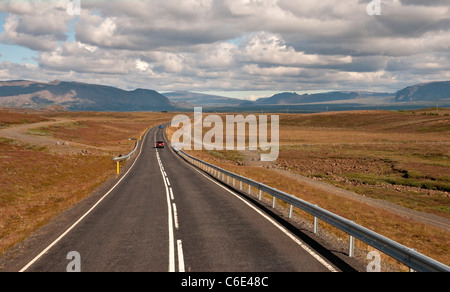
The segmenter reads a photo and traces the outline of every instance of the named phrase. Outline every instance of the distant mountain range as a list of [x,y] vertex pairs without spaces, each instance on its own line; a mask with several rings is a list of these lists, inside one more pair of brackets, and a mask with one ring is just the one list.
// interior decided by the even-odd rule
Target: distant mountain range
[[416,105],[420,107],[427,106],[434,106],[437,102],[441,105],[445,104],[450,106],[450,81],[443,81],[441,82],[433,82],[420,84],[405,88],[397,92],[379,92],[357,91],[335,91],[311,94],[304,94],[300,95],[294,92],[285,92],[273,95],[274,96],[260,98],[255,101],[246,101],[218,96],[214,96],[188,92],[180,92],[164,93],[171,100],[181,106],[186,107],[202,106],[206,108],[218,109],[219,108],[230,110],[234,108],[258,110],[263,110],[269,108],[287,109],[292,108],[300,108],[300,106],[304,106],[308,108],[313,108],[350,107],[367,107],[380,108],[398,107],[406,104],[411,105]]
[[212,107],[232,106],[236,106],[240,105],[243,101],[239,99],[220,96],[184,91],[180,91],[176,92],[163,93],[167,97],[179,107],[187,107],[191,108],[195,106]]
[[176,108],[168,98],[153,90],[141,89],[137,89],[133,91],[127,91],[113,87],[107,86],[74,82],[69,82],[55,81],[48,83],[44,83],[29,81],[8,81],[4,82],[0,82],[0,105],[9,107],[32,108],[38,109],[58,105],[63,107],[71,111],[149,111],[174,110]]
[[397,92],[395,99],[396,102],[408,102],[425,101],[429,101],[450,100],[450,81],[442,81],[440,82],[432,82],[419,84],[412,86],[406,88]]
[[333,91],[324,93],[308,94],[299,95],[296,93],[284,93],[276,94],[271,97],[265,98],[261,98],[251,103],[261,105],[265,104],[270,105],[279,105],[302,104],[320,103],[329,102],[342,102],[352,100],[375,97],[381,98],[382,97],[390,97],[394,94],[390,93],[383,93],[361,92],[352,91],[352,92]]
[[311,94],[299,94],[290,92],[286,92],[252,101],[248,101],[220,96],[182,91],[161,94],[153,90],[145,89],[138,89],[131,91],[127,91],[113,87],[100,85],[72,82],[55,81],[47,83],[20,80],[0,82],[0,106],[39,109],[56,106],[71,111],[163,111],[190,110],[196,106],[201,106],[211,111],[271,111],[276,112],[290,110],[294,112],[310,111],[365,109],[395,109],[407,106],[413,108],[432,106],[436,105],[450,107],[450,81],[439,81],[414,85],[393,93],[383,92],[349,91],[335,91]]
[[[280,93],[268,98],[261,98],[251,104],[287,105],[319,103],[334,103],[353,102],[370,104],[376,101],[403,103],[443,101],[450,101],[450,81],[442,81],[440,82],[432,82],[420,84],[408,87],[404,89],[400,90],[395,93],[387,93],[356,91],[347,92],[341,91],[337,91],[313,94],[307,94],[299,95],[296,93]],[[248,105],[252,103],[247,103]]]

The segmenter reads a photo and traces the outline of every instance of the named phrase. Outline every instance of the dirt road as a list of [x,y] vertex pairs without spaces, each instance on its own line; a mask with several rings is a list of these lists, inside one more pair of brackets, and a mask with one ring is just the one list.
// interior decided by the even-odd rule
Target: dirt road
[[276,169],[276,171],[281,173],[286,176],[294,178],[299,181],[313,187],[333,194],[339,196],[365,203],[371,206],[389,211],[409,219],[413,220],[439,228],[450,231],[450,221],[449,219],[432,214],[418,211],[411,209],[389,202],[360,195],[354,192],[343,189],[324,182],[318,181],[286,170]]
[[[271,169],[276,171],[284,176],[295,179],[306,185],[334,195],[364,203],[371,206],[392,212],[409,219],[445,230],[450,232],[450,220],[446,218],[432,214],[418,211],[411,209],[386,201],[368,197],[342,188],[337,187],[328,183],[316,180],[282,168],[275,163],[270,164]],[[252,166],[265,167],[258,159],[258,154],[251,151],[240,151],[245,156],[244,161],[245,165]],[[265,165],[267,168],[267,163]]]
[[81,151],[94,151],[98,154],[110,155],[111,149],[102,148],[74,142],[69,142],[57,139],[50,136],[39,136],[27,134],[30,129],[34,129],[66,123],[73,123],[79,121],[75,119],[59,118],[55,118],[54,120],[29,124],[23,124],[0,129],[0,137],[8,138],[19,141],[25,144],[35,145],[41,147],[46,147],[49,151],[62,154],[74,154],[85,153]]

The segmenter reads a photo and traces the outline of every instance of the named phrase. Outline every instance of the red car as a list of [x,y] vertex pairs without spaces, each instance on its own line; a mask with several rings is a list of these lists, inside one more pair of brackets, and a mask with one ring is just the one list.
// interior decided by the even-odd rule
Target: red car
[[162,141],[157,141],[156,144],[156,148],[164,148],[164,142]]

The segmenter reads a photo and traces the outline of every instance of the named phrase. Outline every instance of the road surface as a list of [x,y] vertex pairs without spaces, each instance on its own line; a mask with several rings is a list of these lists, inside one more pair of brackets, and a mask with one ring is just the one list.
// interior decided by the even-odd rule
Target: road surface
[[119,181],[63,232],[53,236],[51,243],[26,261],[20,271],[88,271],[212,272],[324,272],[341,270],[326,258],[242,196],[222,185],[183,160],[167,146],[163,149],[154,149],[155,141],[164,139],[163,130],[155,126],[143,138],[142,145],[132,165]]

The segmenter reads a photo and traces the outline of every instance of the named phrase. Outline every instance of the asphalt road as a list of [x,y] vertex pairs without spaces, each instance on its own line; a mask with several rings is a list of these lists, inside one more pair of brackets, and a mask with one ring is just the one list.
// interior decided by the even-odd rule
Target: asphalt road
[[56,271],[79,270],[84,272],[95,271],[206,272],[316,272],[340,271],[323,256],[323,252],[317,252],[300,238],[243,197],[212,179],[183,160],[168,147],[161,149],[154,149],[155,140],[163,140],[163,129],[153,128],[144,136],[141,149],[133,164],[119,182],[69,227],[23,265],[20,271]]

